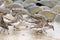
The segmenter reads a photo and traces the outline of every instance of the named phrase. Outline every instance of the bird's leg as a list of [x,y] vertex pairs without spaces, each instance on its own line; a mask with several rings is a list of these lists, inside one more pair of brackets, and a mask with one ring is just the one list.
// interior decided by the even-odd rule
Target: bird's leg
[[15,29],[16,27],[14,25],[14,31],[17,31]]
[[8,34],[9,36],[9,31],[10,30],[6,29]]
[[44,29],[43,28],[43,32],[47,34],[46,30]]

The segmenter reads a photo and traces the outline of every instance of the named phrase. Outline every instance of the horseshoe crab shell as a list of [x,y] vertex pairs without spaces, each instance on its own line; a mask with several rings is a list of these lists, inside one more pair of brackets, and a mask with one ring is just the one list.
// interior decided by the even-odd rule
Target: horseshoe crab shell
[[0,7],[4,7],[5,1],[4,0],[0,0]]
[[36,7],[30,7],[28,10],[32,15],[37,14],[39,13],[37,12],[42,12],[42,9],[38,7],[34,6]]
[[16,8],[12,10],[13,13],[17,13],[15,12],[25,14],[30,13],[25,9],[20,8]]
[[20,4],[13,4],[13,8],[22,8],[24,7]]
[[37,5],[34,3],[29,3],[31,4],[27,4],[25,5],[24,3],[25,10],[26,9],[30,8],[28,7],[33,7]]
[[50,1],[54,1],[58,2],[60,0],[48,0]]
[[4,14],[10,13],[10,10],[6,8],[0,8],[0,12]]
[[55,19],[56,22],[60,23],[60,15],[57,15]]
[[53,1],[42,1],[38,2],[40,3],[51,8],[52,8],[59,2]]
[[14,3],[8,7],[7,8],[11,10],[18,8],[23,8],[25,7],[21,4],[17,3]]
[[13,9],[16,8],[23,8],[25,7],[21,4],[17,3],[13,3],[12,7]]
[[51,10],[49,7],[45,6],[41,6],[40,8],[44,11],[45,10]]
[[52,21],[54,20],[57,14],[53,13],[55,12],[47,11],[43,11],[41,14],[47,18]]
[[34,3],[36,1],[34,0],[25,0],[24,2],[29,4],[30,3]]
[[16,8],[23,8],[25,7],[21,4],[23,3],[21,3],[17,1],[18,2],[15,2],[11,5],[7,7],[8,9],[12,10]]
[[56,12],[56,13],[60,13],[60,5],[56,5],[52,10]]
[[13,4],[13,1],[11,0],[4,0],[6,1],[4,7],[8,7]]

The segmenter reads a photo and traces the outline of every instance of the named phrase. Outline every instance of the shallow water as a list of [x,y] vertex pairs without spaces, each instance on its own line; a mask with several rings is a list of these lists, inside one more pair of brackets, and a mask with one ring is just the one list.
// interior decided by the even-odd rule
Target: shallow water
[[54,31],[50,30],[47,30],[48,33],[46,35],[42,34],[37,35],[32,33],[32,31],[28,29],[24,29],[19,31],[14,31],[16,32],[12,31],[13,32],[8,35],[6,34],[0,34],[0,40],[60,40],[60,26],[59,28],[60,25],[60,24],[59,24],[56,22],[54,23],[55,29]]
[[[59,20],[56,19],[60,19],[59,15],[58,17],[57,15],[55,22],[51,24],[55,25],[54,26],[54,31],[52,30],[47,30],[47,34],[38,34],[38,35],[34,33],[34,32],[29,29],[25,28],[25,26],[20,26],[20,28],[23,28],[19,31],[13,31],[13,27],[12,29],[10,25],[10,29],[9,32],[10,34],[9,35],[5,33],[3,34],[4,33],[0,34],[0,40],[60,40],[60,24]],[[28,24],[30,23],[25,23],[30,26],[32,26]],[[24,25],[25,25],[25,24],[24,23]]]

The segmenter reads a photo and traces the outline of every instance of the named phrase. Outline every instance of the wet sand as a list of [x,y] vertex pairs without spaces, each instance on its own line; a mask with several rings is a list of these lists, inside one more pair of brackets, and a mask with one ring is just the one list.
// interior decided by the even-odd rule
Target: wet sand
[[[37,34],[39,35],[32,33],[34,32],[28,29],[24,29],[19,31],[14,31],[16,32],[12,31],[11,32],[8,36],[8,34],[0,34],[0,40],[60,40],[60,36],[59,38],[60,32],[59,33],[60,29],[59,31],[60,28],[57,26],[58,28],[55,29],[55,31],[50,32],[52,31],[46,31],[49,33],[44,35],[45,34]],[[56,26],[57,25],[59,24],[54,25]]]

